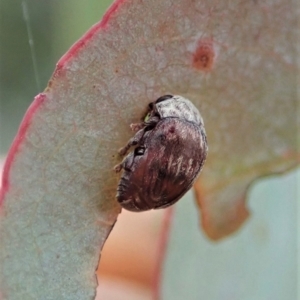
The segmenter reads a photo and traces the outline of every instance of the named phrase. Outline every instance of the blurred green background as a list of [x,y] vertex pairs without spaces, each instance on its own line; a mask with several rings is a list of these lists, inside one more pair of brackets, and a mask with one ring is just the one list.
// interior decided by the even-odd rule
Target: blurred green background
[[0,7],[0,154],[5,155],[8,150],[26,110],[36,95],[44,90],[54,70],[57,61],[91,26],[99,21],[113,0],[53,0],[49,1],[31,0],[22,1],[18,0],[0,0]]

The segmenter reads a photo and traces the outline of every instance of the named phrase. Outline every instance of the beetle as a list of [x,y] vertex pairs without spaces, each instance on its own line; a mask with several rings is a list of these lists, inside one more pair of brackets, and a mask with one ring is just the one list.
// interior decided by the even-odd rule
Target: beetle
[[[138,212],[153,209],[165,208],[175,203],[190,189],[201,170],[206,159],[208,148],[206,135],[203,120],[197,108],[187,99],[181,96],[175,95],[165,95],[150,103],[148,107],[148,112],[144,120],[140,123],[130,125],[135,134],[124,147],[119,150],[119,154],[125,157],[122,162],[114,168],[117,173],[123,170],[117,189],[117,193],[116,198],[122,207],[130,211]],[[129,149],[134,146],[134,150],[128,153]]]

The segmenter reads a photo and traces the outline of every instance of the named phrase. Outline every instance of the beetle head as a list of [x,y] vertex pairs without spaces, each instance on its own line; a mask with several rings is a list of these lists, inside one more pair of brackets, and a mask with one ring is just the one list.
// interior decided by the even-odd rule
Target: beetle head
[[173,97],[173,95],[168,95],[170,94],[159,97],[156,101],[149,103],[149,109],[152,110],[153,110],[154,106],[154,104],[156,104],[165,100],[169,99]]

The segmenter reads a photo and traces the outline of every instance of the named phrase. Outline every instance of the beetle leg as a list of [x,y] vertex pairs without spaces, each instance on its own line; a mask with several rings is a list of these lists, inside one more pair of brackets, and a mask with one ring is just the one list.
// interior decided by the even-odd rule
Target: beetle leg
[[127,153],[130,148],[131,147],[137,145],[140,141],[144,135],[144,133],[145,133],[144,128],[140,130],[128,141],[127,145],[120,149],[119,152],[120,155],[123,156]]
[[133,164],[135,155],[133,154],[135,153],[132,153],[130,154],[123,159],[121,163],[116,165],[114,168],[115,172],[117,173],[121,171],[123,169],[127,171],[131,171],[131,167]]
[[136,132],[144,128],[145,126],[144,122],[140,122],[142,123],[134,123],[130,125],[131,130],[135,132]]
[[124,156],[132,146],[138,145],[140,141],[143,137],[147,129],[149,130],[150,128],[155,127],[155,126],[160,120],[160,118],[156,116],[152,116],[146,121],[148,122],[133,124],[131,124],[131,128],[134,129],[141,127],[141,129],[128,141],[127,145],[119,149],[119,154],[122,156]]
[[114,169],[116,173],[119,173],[123,168],[123,162],[119,164],[118,164],[115,166],[114,166],[113,170]]
[[147,121],[138,123],[134,123],[130,124],[130,127],[132,131],[136,132],[148,126],[152,127],[156,125],[159,122],[160,118],[156,116],[151,116]]

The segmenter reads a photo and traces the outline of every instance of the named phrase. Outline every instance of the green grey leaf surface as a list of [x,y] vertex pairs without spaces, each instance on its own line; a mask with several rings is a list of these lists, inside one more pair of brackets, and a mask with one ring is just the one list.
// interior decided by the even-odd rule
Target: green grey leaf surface
[[293,300],[298,299],[299,288],[298,271],[299,267],[297,263],[299,258],[297,237],[298,233],[298,226],[300,169],[283,176],[275,176],[271,178],[262,180],[249,191],[249,206],[253,214],[252,218],[246,223],[242,230],[227,238],[217,242],[211,242],[198,228],[198,219],[192,193],[190,193],[176,205],[164,268],[161,286],[161,299],[168,300],[180,300],[184,299],[193,300],[205,299],[214,300],[262,300],[266,299],[283,300]]

